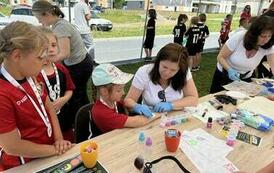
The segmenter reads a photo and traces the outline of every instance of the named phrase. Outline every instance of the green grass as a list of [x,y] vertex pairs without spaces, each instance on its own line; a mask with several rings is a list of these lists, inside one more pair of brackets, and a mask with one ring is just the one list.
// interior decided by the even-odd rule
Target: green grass
[[4,7],[0,7],[0,12],[6,15],[9,15],[11,11],[11,7],[10,6],[6,6]]
[[[106,10],[105,12],[97,15],[108,20],[112,21],[113,25],[113,29],[109,32],[95,31],[92,32],[94,38],[106,38],[121,37],[142,36],[144,31],[145,11],[143,10]],[[172,33],[173,28],[176,24],[176,20],[181,12],[162,11],[158,11],[158,18],[156,22],[156,35],[167,35]],[[208,25],[210,32],[219,32],[221,26],[220,24],[223,20],[226,14],[207,14],[207,20],[206,24]],[[239,14],[235,14],[233,19],[232,26],[232,30],[238,27]],[[3,14],[9,15],[11,9],[10,5],[5,7],[0,8],[0,12],[5,13]],[[189,19],[186,24],[188,27],[191,16],[196,16],[196,13],[185,13],[188,15]]]
[[140,22],[144,22],[144,18],[140,17],[144,15],[144,11],[140,11],[134,10],[130,11],[120,10],[106,10],[104,13],[96,14],[101,17],[109,20],[116,24],[133,23]]
[[[197,72],[192,73],[193,77],[194,80],[200,97],[207,95],[209,93],[209,89],[211,85],[212,78],[216,65],[217,59],[216,61],[217,53],[207,53],[202,55],[201,69]],[[138,68],[145,64],[142,62],[138,62],[140,63],[130,64],[118,66],[121,70],[128,73],[135,74]],[[125,87],[125,93],[127,93],[131,83],[128,83]],[[89,85],[88,90],[89,96],[91,96],[91,92],[92,92],[91,88]]]
[[212,79],[216,66],[217,61],[216,56],[217,58],[217,53],[208,53],[202,55],[201,69],[198,72],[192,73],[194,79],[199,95],[199,97],[205,96],[205,95],[209,94],[209,90],[211,85]]
[[[122,10],[108,10],[104,13],[99,14],[97,15],[101,17],[112,21],[113,25],[113,29],[108,32],[97,31],[93,31],[93,38],[102,38],[121,37],[138,36],[142,36],[143,34],[144,27],[145,11],[139,10],[140,11],[134,10],[130,10],[126,11]],[[176,24],[176,20],[178,16],[181,12],[158,11],[158,18],[156,21],[156,35],[167,35],[172,33],[173,28]],[[219,32],[221,26],[221,22],[224,18],[226,14],[207,14],[207,20],[206,24],[208,25],[210,32]],[[232,26],[232,30],[238,27],[239,14],[235,14],[233,19]],[[196,13],[185,13],[189,16],[189,20],[185,25],[189,25],[190,18],[193,16],[196,16]]]

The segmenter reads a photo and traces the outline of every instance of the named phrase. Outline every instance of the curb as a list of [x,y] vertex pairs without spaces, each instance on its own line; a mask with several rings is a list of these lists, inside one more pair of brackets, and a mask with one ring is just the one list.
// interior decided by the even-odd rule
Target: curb
[[[119,61],[109,62],[112,63],[112,64],[117,66],[122,65],[134,64],[137,63],[144,62],[144,58],[138,58],[134,59],[126,60]],[[204,52],[203,50],[202,54],[207,53],[211,53],[218,52],[219,50],[219,48],[211,48],[207,49],[204,49]]]

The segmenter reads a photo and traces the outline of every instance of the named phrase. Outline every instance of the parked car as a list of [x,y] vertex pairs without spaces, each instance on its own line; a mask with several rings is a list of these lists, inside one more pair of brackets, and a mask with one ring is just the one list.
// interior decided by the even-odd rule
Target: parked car
[[99,6],[95,6],[91,9],[96,13],[103,13],[105,10],[103,7]]
[[0,13],[0,31],[2,29],[12,21],[6,16],[2,13]]
[[113,26],[112,22],[106,19],[100,18],[100,17],[96,15],[94,11],[91,11],[91,14],[92,18],[89,22],[91,30],[95,30],[110,31],[113,27]]
[[13,7],[10,15],[10,20],[13,21],[22,21],[35,25],[40,25],[38,20],[34,15],[33,17],[32,11],[32,7],[28,5],[22,4],[24,5],[18,5]]
[[[91,12],[91,20],[90,18],[89,23],[91,30],[108,31],[112,29],[113,27],[112,22],[106,19],[101,18],[98,16],[96,14],[92,9]],[[68,7],[62,7],[61,9],[65,16],[65,19],[68,20],[69,20],[69,12]],[[74,8],[72,7],[70,11],[71,11],[71,23],[74,24]]]

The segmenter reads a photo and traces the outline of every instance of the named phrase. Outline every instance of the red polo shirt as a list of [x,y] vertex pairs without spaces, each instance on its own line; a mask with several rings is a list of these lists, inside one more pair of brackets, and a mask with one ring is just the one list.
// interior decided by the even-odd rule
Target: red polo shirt
[[[53,135],[48,138],[47,132],[47,128],[28,97],[27,97],[25,93],[18,88],[15,87],[10,83],[1,75],[0,76],[0,134],[7,133],[17,128],[19,132],[22,139],[30,141],[35,143],[42,144],[54,144]],[[18,156],[8,155],[3,148],[0,154],[0,172],[7,169],[11,168],[30,161],[30,158],[23,158]],[[21,81],[18,81],[30,96],[31,96],[38,106],[40,106],[34,93],[32,89],[26,79]],[[46,99],[47,94],[44,86],[42,87],[41,98],[44,104]],[[51,120],[49,114],[48,115],[50,122]]]
[[[97,100],[95,104],[93,106],[91,110],[92,114],[92,118],[95,123],[100,130],[104,133],[116,129],[124,128],[124,125],[128,117],[127,115],[119,113],[117,113],[115,109],[112,109],[105,105],[99,100]],[[122,106],[123,106],[121,102],[117,102],[117,107]]]

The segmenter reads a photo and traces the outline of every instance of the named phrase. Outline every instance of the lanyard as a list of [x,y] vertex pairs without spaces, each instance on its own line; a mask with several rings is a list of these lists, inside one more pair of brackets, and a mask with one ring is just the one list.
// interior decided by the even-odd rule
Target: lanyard
[[49,95],[51,99],[52,100],[54,101],[60,97],[60,84],[59,73],[58,73],[56,65],[53,63],[52,62],[53,69],[54,67],[54,71],[56,78],[56,85],[52,86],[50,83],[48,78],[44,70],[42,68],[41,73],[46,83],[47,87],[49,91]]
[[[36,86],[32,78],[30,77],[27,78],[27,80],[31,87],[34,92],[39,104],[40,104],[40,109],[38,106],[34,100],[33,99],[19,83],[7,72],[3,65],[2,64],[1,71],[1,72],[6,79],[14,86],[17,88],[18,88],[24,92],[30,100],[33,105],[47,128],[47,132],[49,137],[51,137],[52,133],[52,128],[50,122],[48,118],[48,116],[41,98]],[[40,110],[41,107],[42,111]]]
[[[109,106],[102,98],[101,96],[100,99],[100,100],[103,104],[112,109],[113,108]],[[117,114],[118,112],[118,110],[116,102],[114,102],[114,108],[116,112]]]

